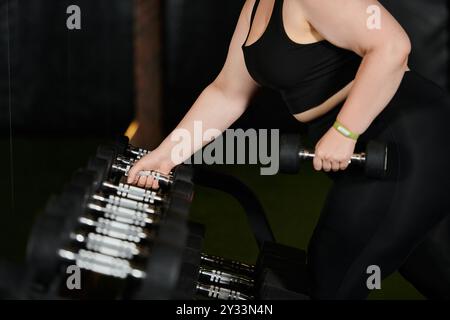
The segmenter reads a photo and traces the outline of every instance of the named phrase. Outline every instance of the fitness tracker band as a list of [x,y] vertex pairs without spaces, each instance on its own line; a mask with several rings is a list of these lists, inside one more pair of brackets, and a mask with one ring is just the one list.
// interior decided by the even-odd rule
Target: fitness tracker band
[[360,135],[353,132],[347,128],[337,120],[336,120],[333,126],[336,130],[344,136],[351,139],[356,140],[354,141],[358,140],[359,136]]

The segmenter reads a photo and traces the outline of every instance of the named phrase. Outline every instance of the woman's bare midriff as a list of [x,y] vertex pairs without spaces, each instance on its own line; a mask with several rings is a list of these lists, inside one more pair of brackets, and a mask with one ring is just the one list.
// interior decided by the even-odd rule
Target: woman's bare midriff
[[351,89],[353,82],[352,82],[335,94],[330,98],[320,105],[313,108],[305,112],[294,115],[297,120],[303,123],[309,122],[327,113],[333,109],[337,106],[347,98]]

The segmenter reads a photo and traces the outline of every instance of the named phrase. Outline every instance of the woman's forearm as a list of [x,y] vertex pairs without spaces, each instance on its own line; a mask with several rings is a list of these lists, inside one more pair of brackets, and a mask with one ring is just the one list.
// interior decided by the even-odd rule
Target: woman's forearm
[[[194,153],[211,141],[210,136],[208,140],[194,138],[195,123],[200,124],[202,129],[201,135],[203,138],[203,133],[211,129],[215,129],[217,133],[213,134],[214,139],[230,126],[245,112],[249,99],[246,97],[240,97],[235,95],[229,94],[218,85],[211,83],[199,96],[191,108],[178,125],[164,141],[160,145],[157,149],[158,153],[166,157],[166,161],[171,161],[176,165],[186,160]],[[178,136],[179,129],[189,133],[190,137],[190,152],[181,159],[175,160],[171,157],[172,151],[175,146],[180,143]],[[197,136],[198,132],[195,132]]]
[[407,71],[407,63],[409,52],[409,48],[407,45],[399,46],[394,45],[389,48],[387,47],[367,53],[364,57],[360,68],[356,76],[355,82],[343,107],[337,118],[345,126],[350,130],[358,134],[364,133],[377,116],[383,111],[395,94],[399,87],[405,72]]

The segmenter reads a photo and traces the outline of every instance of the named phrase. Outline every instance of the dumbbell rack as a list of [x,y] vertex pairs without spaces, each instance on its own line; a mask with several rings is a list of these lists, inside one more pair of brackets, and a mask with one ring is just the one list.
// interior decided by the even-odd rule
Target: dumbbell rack
[[[36,223],[29,241],[26,275],[23,281],[21,297],[35,299],[201,299],[240,300],[286,298],[305,299],[305,252],[270,242],[263,245],[256,266],[212,256],[202,253],[205,231],[203,226],[189,221],[189,212],[194,193],[194,172],[191,166],[181,165],[168,175],[156,175],[161,187],[155,191],[128,185],[126,179],[128,171],[135,161],[144,156],[148,151],[131,146],[127,138],[121,138],[113,143],[98,147],[96,156],[89,160],[87,167],[76,172],[61,194],[50,199],[45,210]],[[67,286],[67,281],[70,276],[67,272],[69,266],[76,266],[81,270],[82,290],[71,290]]]

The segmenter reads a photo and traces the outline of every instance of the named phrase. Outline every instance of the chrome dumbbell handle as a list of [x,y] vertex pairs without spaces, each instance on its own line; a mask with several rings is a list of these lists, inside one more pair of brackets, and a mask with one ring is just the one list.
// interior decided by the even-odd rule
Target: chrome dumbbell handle
[[84,244],[87,250],[96,252],[117,258],[126,259],[131,259],[136,256],[140,254],[141,252],[137,244],[135,243],[106,236],[91,232],[86,233],[79,232],[75,233],[72,233],[70,238],[80,244]]
[[127,151],[136,156],[140,158],[151,152],[148,150],[132,146],[133,145],[129,145],[127,149]]
[[80,217],[78,221],[82,225],[94,228],[96,233],[119,239],[139,243],[142,239],[146,239],[148,237],[146,233],[143,228],[138,226],[134,226],[124,223],[107,219],[100,217],[96,220],[85,217]]
[[218,286],[204,284],[199,282],[196,287],[197,293],[201,295],[212,299],[221,300],[251,300],[254,298],[238,291],[232,290],[227,288],[223,288]]
[[136,159],[128,158],[121,156],[117,156],[116,161],[126,165],[134,165],[134,164],[136,161]]
[[254,272],[255,267],[241,262],[230,260],[225,259],[221,257],[214,256],[205,254],[202,254],[201,257],[202,262],[213,266],[217,266],[219,268],[226,268],[239,273],[244,273],[248,275],[252,275]]
[[130,165],[122,166],[116,163],[115,163],[111,166],[112,170],[113,170],[117,172],[123,173],[124,176],[128,176],[128,173],[132,166],[133,165]]
[[254,280],[241,276],[232,274],[227,272],[211,269],[203,267],[200,267],[199,271],[199,275],[205,277],[211,283],[215,283],[227,285],[233,285],[231,284],[239,285],[245,287],[249,289],[253,288],[254,284]]
[[159,196],[156,192],[149,190],[129,185],[120,183],[119,185],[115,185],[111,183],[107,182],[103,182],[102,186],[106,188],[116,190],[118,196],[131,199],[132,200],[144,202],[152,204],[156,202],[162,202],[163,198]]
[[[299,156],[300,160],[310,160],[314,159],[315,155],[315,153],[311,151],[306,149],[303,149],[299,151]],[[366,154],[364,153],[360,153],[358,154],[354,154],[351,158],[350,163],[363,164],[366,162]]]
[[146,273],[143,271],[132,267],[129,260],[113,257],[100,253],[82,249],[77,252],[75,252],[68,250],[62,249],[57,253],[62,259],[73,262],[82,269],[91,271],[108,276],[123,279],[130,277],[138,279],[142,279],[146,277]]
[[131,209],[120,207],[113,205],[107,204],[106,207],[101,206],[91,203],[90,202],[87,206],[90,210],[101,213],[103,213],[105,218],[128,224],[140,226],[144,227],[147,225],[153,225],[156,221],[152,217],[145,213],[135,211]]
[[109,197],[105,197],[97,194],[92,196],[92,199],[100,202],[125,208],[131,209],[136,211],[145,213],[153,215],[157,215],[159,213],[148,204],[125,198],[120,197],[111,195]]

